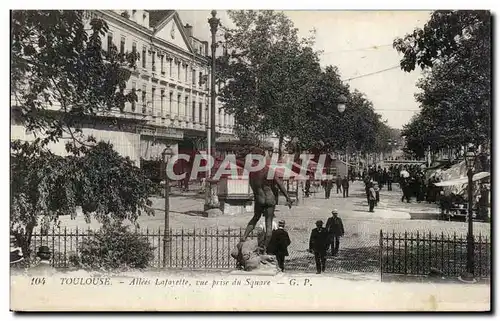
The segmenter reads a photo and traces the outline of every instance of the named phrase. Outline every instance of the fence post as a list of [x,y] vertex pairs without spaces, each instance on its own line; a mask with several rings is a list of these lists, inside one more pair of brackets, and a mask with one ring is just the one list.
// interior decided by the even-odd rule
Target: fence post
[[206,269],[207,267],[207,251],[208,253],[207,246],[207,228],[205,228],[204,235],[204,252],[205,256],[204,265]]
[[185,267],[184,266],[184,231],[182,227],[181,232],[181,268]]
[[419,232],[417,229],[416,238],[416,274],[419,275],[419,265],[420,267],[419,260]]
[[393,229],[392,236],[392,268],[391,270],[393,274],[395,270],[395,232]]
[[429,248],[429,273],[432,266],[432,239],[431,232],[429,229],[429,242],[428,240]]
[[228,255],[227,253],[228,263],[227,267],[228,269],[230,268],[231,252],[231,230],[229,226],[228,228],[227,240],[228,248]]
[[[379,260],[380,272],[381,282],[383,279],[383,267],[384,269],[383,262],[383,233],[381,228],[379,236]],[[240,232],[241,234],[241,230],[240,228]]]
[[52,230],[52,266],[55,267],[56,267],[55,258],[55,254],[54,256],[55,250],[55,230],[53,225]]
[[404,238],[404,272],[405,276],[407,273],[407,232],[405,229]]
[[478,276],[481,277],[482,275],[482,237],[480,232],[479,235],[479,259],[477,263],[478,263],[478,268],[479,272]]
[[193,268],[196,268],[196,228],[193,228]]
[[64,231],[64,255],[63,257],[64,267],[67,267],[66,259],[67,255],[67,229],[65,226]]
[[217,225],[216,236],[216,268],[219,268],[219,261],[220,263],[219,258],[219,230]]
[[161,227],[158,227],[158,269],[161,266],[165,267],[165,262],[163,261],[162,263],[162,255],[161,251],[164,250],[161,246]]

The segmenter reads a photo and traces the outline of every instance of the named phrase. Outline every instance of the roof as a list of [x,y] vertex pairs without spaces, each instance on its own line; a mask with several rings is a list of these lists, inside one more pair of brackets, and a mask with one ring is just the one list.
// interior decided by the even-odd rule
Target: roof
[[149,21],[150,27],[155,28],[167,17],[171,15],[171,14],[175,12],[175,10],[148,10],[149,14]]

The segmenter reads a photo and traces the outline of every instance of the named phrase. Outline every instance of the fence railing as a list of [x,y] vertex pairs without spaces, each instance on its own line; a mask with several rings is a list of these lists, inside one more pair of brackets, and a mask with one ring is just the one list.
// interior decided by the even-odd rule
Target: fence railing
[[[429,275],[431,270],[444,276],[454,277],[459,275],[466,271],[467,255],[467,241],[465,237],[457,234],[449,235],[442,233],[437,234],[416,232],[394,233],[384,233],[381,229],[380,234],[380,254],[381,274]],[[489,278],[491,271],[491,246],[489,238],[479,234],[474,241],[474,273],[476,277],[485,278]]]
[[[236,263],[230,254],[244,233],[242,228],[234,229],[204,229],[189,229],[171,230],[166,239],[163,230],[138,230],[134,231],[140,236],[146,238],[154,249],[154,256],[149,266],[155,268],[206,269],[231,269],[236,267]],[[95,232],[91,230],[69,230],[65,228],[43,233],[33,233],[30,248],[30,261],[35,262],[37,249],[41,246],[48,246],[52,253],[52,265],[57,268],[67,268],[71,266],[71,257],[78,254],[82,242],[86,239],[94,237]],[[254,233],[250,233],[249,238],[255,238]],[[164,258],[164,250],[166,250],[166,254]],[[164,246],[164,238],[166,241]]]
[[[385,233],[381,230],[379,235],[360,236],[356,234],[346,235],[342,238],[338,256],[327,256],[326,272],[359,272],[389,274],[428,275],[433,267],[446,276],[457,276],[466,270],[467,254],[467,242],[465,236],[455,234],[451,235],[414,232],[394,233]],[[244,233],[243,228],[222,228],[208,229],[171,229],[164,244],[164,233],[162,229],[153,230],[149,229],[134,231],[139,235],[147,239],[154,249],[154,256],[149,265],[153,268],[224,270],[236,268],[236,262],[230,255]],[[30,261],[34,263],[37,250],[43,244],[51,249],[53,266],[59,268],[67,268],[72,266],[72,256],[77,256],[84,240],[95,237],[95,231],[77,229],[73,230],[65,229],[54,229],[43,234],[38,232],[32,235]],[[314,256],[307,251],[310,229],[289,229],[289,233],[292,243],[288,249],[289,253],[285,263],[285,269],[300,271],[315,271]],[[475,239],[474,255],[475,275],[482,278],[490,277],[491,270],[491,246],[489,238],[478,234]],[[256,234],[251,233],[250,238],[255,238]]]

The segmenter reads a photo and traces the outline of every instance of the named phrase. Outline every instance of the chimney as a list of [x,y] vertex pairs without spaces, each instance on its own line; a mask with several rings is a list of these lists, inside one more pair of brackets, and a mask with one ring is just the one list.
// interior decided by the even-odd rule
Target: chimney
[[186,33],[188,37],[192,37],[193,36],[192,31],[192,26],[191,26],[188,24],[186,24],[184,28]]

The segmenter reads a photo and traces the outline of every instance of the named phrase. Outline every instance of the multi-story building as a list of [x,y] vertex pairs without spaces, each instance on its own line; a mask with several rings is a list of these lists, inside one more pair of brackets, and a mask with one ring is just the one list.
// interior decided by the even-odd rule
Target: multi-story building
[[[210,93],[210,68],[208,56],[208,43],[193,36],[192,26],[183,24],[176,10],[97,10],[88,12],[89,16],[93,15],[103,18],[109,26],[109,31],[103,39],[103,47],[109,49],[114,45],[119,52],[138,52],[140,57],[131,73],[127,86],[127,90],[135,91],[138,97],[138,101],[126,104],[123,112],[115,111],[99,117],[99,121],[86,122],[82,120],[83,133],[91,134],[98,140],[110,141],[118,152],[124,156],[128,156],[140,166],[140,160],[152,160],[159,159],[163,150],[168,146],[176,151],[184,149],[201,149],[205,147],[207,128],[209,123]],[[216,131],[220,136],[233,135],[234,117],[225,113],[219,102],[216,107]],[[21,125],[13,122],[11,138],[28,140],[32,138]],[[64,140],[51,147],[57,152],[64,154]],[[112,118],[121,120],[121,126],[117,126],[110,122]]]

